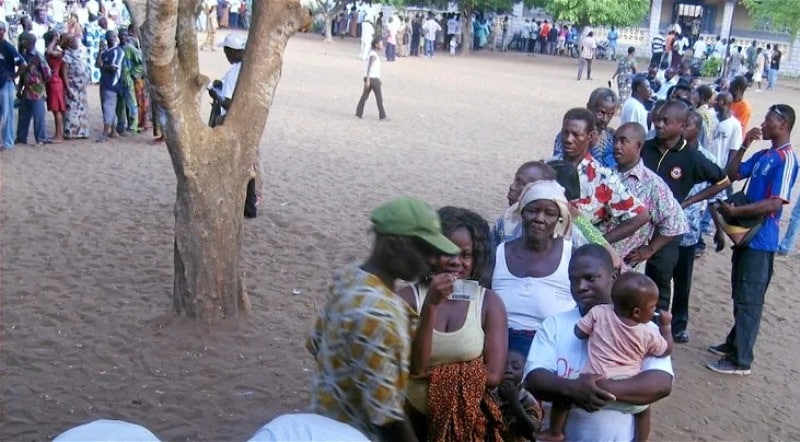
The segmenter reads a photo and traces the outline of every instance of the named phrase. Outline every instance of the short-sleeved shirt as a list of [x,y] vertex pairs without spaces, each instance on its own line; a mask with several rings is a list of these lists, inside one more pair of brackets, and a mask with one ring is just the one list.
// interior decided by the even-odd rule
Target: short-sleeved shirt
[[625,186],[618,175],[612,170],[602,166],[588,152],[577,168],[580,181],[581,193],[580,197],[575,203],[578,208],[585,216],[591,220],[592,224],[599,227],[601,231],[605,231],[602,225],[610,222],[615,219],[619,223],[629,220],[642,213],[646,213],[646,208]]
[[742,99],[741,101],[731,103],[730,109],[732,114],[740,123],[742,130],[742,137],[746,133],[750,120],[752,113],[752,108],[750,104],[746,100]]
[[656,54],[659,53],[663,53],[666,42],[664,36],[659,34],[652,38],[651,49],[652,53]]
[[16,66],[24,62],[24,60],[16,47],[7,40],[3,40],[0,44],[0,87],[4,86],[6,82],[13,79],[16,71]]
[[685,139],[681,138],[676,145],[662,154],[658,148],[659,140],[655,139],[646,141],[642,150],[642,158],[646,166],[658,174],[667,184],[678,201],[683,202],[694,185],[703,182],[714,185],[725,181],[727,177],[724,171],[712,161],[706,158],[696,150],[688,148]]
[[[589,152],[595,160],[597,160],[603,166],[609,168],[616,168],[617,164],[613,154],[614,138],[615,130],[607,128],[601,132],[597,138],[597,143],[593,146],[591,146]],[[553,157],[559,159],[563,159],[563,139],[560,131],[555,138],[554,145]]]
[[707,145],[715,156],[715,163],[721,167],[726,167],[728,160],[731,151],[736,151],[742,146],[743,138],[741,127],[741,123],[732,115],[728,118],[719,122],[713,134],[713,144]]
[[639,373],[641,368],[642,362],[646,356],[660,356],[668,349],[668,343],[655,329],[646,324],[627,325],[615,313],[613,305],[606,304],[593,307],[589,312],[578,321],[577,326],[582,332],[588,335],[588,360],[581,372],[599,374],[607,379],[620,376],[631,377]]
[[[750,178],[746,191],[746,196],[751,203],[771,198],[779,198],[787,205],[790,201],[790,195],[798,174],[798,167],[797,158],[790,144],[779,148],[771,148],[757,152],[747,161],[741,164],[739,170],[739,176],[743,178]],[[776,252],[779,241],[779,226],[782,209],[767,215],[762,226],[748,245],[750,249],[772,252]]]
[[[531,372],[537,369],[543,369],[553,373],[562,378],[577,379],[589,356],[587,341],[578,339],[574,332],[575,325],[581,318],[580,310],[575,309],[547,318],[535,335],[525,366],[525,378]],[[606,442],[633,441],[634,431],[633,415],[606,408],[590,413],[574,407],[569,412],[564,432],[566,441],[593,441],[602,440]],[[646,357],[642,364],[641,371],[657,370],[673,375],[672,365],[669,357],[661,358]],[[650,325],[655,328],[655,324]]]
[[414,313],[409,306],[376,276],[354,265],[347,268],[336,277],[306,345],[316,362],[316,369],[312,378],[312,412],[352,425],[371,440],[378,440],[378,427],[405,419],[404,407],[409,374],[412,321]]
[[637,123],[646,131],[648,128],[648,112],[643,103],[638,99],[634,97],[629,97],[624,103],[621,112],[620,119],[622,124],[633,122]]
[[582,40],[581,45],[581,58],[586,59],[593,59],[595,54],[596,43],[594,38],[587,36]]
[[[699,241],[701,234],[701,224],[708,205],[708,200],[704,200],[693,204],[684,209],[684,213],[687,219],[690,230],[681,237],[680,246],[687,247],[696,245]],[[697,195],[708,187],[708,183],[699,183],[692,188],[687,198]],[[701,154],[712,161],[716,161],[714,155],[700,145],[696,148]],[[723,190],[719,195],[725,195]]]
[[[238,62],[231,65],[231,67],[222,78],[222,88],[221,93],[222,97],[229,100],[233,98],[233,94],[235,90],[238,78],[242,63]],[[221,107],[221,115],[225,115],[227,112],[227,110]]]
[[[611,245],[622,258],[638,247],[648,244],[654,233],[669,237],[676,237],[689,231],[688,223],[680,206],[667,185],[656,173],[646,167],[640,159],[638,164],[629,170],[619,174],[628,190],[642,202],[647,209],[651,220],[631,235]],[[608,226],[609,231],[618,225],[613,221]]]
[[119,46],[114,46],[116,47],[106,49],[101,55],[102,66],[115,66],[116,70],[112,72],[112,71],[101,70],[100,84],[103,89],[108,90],[117,90],[122,74],[122,62],[123,64],[125,54],[123,49]]

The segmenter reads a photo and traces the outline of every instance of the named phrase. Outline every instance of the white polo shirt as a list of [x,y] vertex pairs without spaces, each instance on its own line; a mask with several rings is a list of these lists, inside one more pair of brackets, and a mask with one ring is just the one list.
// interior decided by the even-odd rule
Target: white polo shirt
[[[241,62],[237,63],[234,63],[231,67],[226,73],[221,80],[223,84],[221,92],[223,97],[227,99],[232,99],[233,95],[236,85],[241,67]],[[225,115],[227,112],[225,108],[221,108],[221,115]]]

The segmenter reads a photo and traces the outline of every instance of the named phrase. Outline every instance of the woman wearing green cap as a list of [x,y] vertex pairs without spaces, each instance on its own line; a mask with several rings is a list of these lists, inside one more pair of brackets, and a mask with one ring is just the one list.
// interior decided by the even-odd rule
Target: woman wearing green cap
[[[484,288],[490,281],[491,244],[488,223],[479,215],[466,209],[446,207],[439,210],[443,233],[460,248],[460,254],[440,257],[432,266],[432,276],[424,277],[423,282],[406,287],[398,293],[421,317],[412,346],[411,375],[407,396],[410,407],[409,415],[419,440],[499,440],[502,423],[500,411],[488,389],[500,385],[505,371],[507,343],[507,321],[505,308],[498,294]],[[452,299],[455,280],[473,280],[472,299]]]
[[[412,198],[398,198],[377,208],[371,215],[375,237],[372,253],[364,264],[348,266],[336,277],[306,345],[317,363],[312,379],[312,411],[355,427],[372,441],[417,441],[404,409],[411,356],[411,317],[416,315],[394,291],[395,280],[414,281],[429,273],[431,261],[443,254],[458,254],[461,250],[442,234],[439,216],[425,202]],[[427,303],[433,311],[445,298],[431,296]]]

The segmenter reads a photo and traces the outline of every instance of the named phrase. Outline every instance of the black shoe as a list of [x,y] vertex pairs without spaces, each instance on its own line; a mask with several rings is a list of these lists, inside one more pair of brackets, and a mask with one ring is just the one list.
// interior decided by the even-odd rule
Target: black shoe
[[724,357],[730,355],[734,352],[733,346],[727,343],[723,343],[715,346],[710,346],[706,349],[711,353],[720,356]]
[[674,333],[673,335],[673,339],[675,343],[688,343],[689,341],[689,336],[687,332],[685,331],[680,331],[682,332]]
[[706,364],[707,368],[717,373],[735,375],[743,376],[750,375],[751,371],[750,367],[740,366],[725,356],[719,360],[714,362],[710,362]]

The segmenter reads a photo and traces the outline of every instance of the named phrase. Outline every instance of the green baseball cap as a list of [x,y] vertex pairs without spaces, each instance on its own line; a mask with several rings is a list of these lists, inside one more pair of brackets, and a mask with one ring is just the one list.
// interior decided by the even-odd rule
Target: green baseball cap
[[386,203],[380,206],[372,212],[371,217],[375,232],[381,234],[416,237],[423,240],[445,254],[454,255],[461,253],[461,249],[441,233],[441,222],[437,213],[425,202],[417,198],[401,197]]

